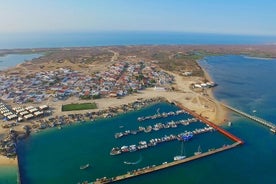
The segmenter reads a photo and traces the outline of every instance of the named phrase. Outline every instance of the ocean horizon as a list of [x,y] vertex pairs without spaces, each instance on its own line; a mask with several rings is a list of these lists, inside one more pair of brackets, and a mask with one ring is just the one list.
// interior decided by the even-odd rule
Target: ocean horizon
[[80,47],[103,46],[139,45],[235,45],[258,44],[276,44],[276,36],[247,35],[234,35],[226,34],[204,33],[161,32],[155,31],[104,31],[102,32],[71,33],[20,33],[0,34],[0,49],[13,49],[36,48],[45,48]]

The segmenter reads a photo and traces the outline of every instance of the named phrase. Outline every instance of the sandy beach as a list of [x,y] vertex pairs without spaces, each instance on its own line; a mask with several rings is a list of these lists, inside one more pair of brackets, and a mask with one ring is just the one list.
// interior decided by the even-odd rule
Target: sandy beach
[[17,165],[17,158],[8,158],[4,156],[0,155],[0,166],[10,166]]

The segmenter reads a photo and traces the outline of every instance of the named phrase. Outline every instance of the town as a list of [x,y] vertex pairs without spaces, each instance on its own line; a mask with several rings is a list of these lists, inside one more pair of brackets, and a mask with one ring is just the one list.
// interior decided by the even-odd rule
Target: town
[[86,75],[79,71],[75,71],[64,67],[54,71],[43,71],[29,74],[25,77],[21,77],[18,73],[14,72],[13,75],[6,76],[2,74],[0,77],[0,95],[4,101],[11,101],[16,104],[22,104],[32,102],[38,103],[47,100],[52,97],[55,101],[60,100],[65,100],[71,96],[75,96],[81,99],[92,99],[104,97],[121,97],[143,89],[149,87],[159,86],[166,87],[173,83],[174,77],[165,72],[158,70],[154,64],[148,64],[142,61],[137,63],[123,62],[117,62],[108,67],[107,71],[91,73],[91,75]]

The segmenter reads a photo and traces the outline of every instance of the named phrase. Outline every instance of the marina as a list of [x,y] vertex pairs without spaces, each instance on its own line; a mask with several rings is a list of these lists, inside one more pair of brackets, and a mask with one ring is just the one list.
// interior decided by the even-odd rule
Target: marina
[[[173,161],[171,162],[164,162],[160,165],[153,165],[145,167],[141,169],[137,169],[126,173],[126,174],[121,175],[110,178],[105,177],[98,179],[92,183],[109,183],[127,179],[130,178],[158,171],[184,163],[215,154],[224,151],[234,148],[239,145],[244,144],[244,141],[227,131],[211,122],[203,117],[188,109],[177,102],[172,102],[175,104],[183,110],[183,111],[188,113],[198,120],[207,125],[208,129],[212,130],[214,129],[234,141],[231,145],[223,145],[222,147],[209,149],[207,152],[202,152],[201,146],[199,144],[197,151],[195,151],[193,156],[187,157],[183,154],[182,147],[181,150],[181,155],[174,156]],[[120,148],[113,148],[110,153],[112,156],[115,150],[117,154],[121,154],[123,152],[131,152],[130,150],[137,151],[136,145],[132,145],[128,146],[124,146]],[[163,137],[160,139],[162,143],[163,142],[177,139],[175,135],[171,135],[169,136]],[[148,148],[148,145],[146,141],[139,142],[139,146],[142,146],[141,149]],[[185,132],[193,136],[193,132]],[[189,140],[186,135],[186,139],[182,140]]]

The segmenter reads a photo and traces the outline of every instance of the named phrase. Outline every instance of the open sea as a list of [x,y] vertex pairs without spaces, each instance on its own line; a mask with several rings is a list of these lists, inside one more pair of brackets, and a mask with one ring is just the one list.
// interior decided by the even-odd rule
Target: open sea
[[122,45],[166,45],[189,44],[195,45],[210,44],[230,44],[234,45],[251,44],[276,44],[276,36],[258,36],[236,35],[197,33],[166,32],[162,32],[130,31],[104,31],[102,32],[78,33],[46,33],[4,34],[0,34],[0,49],[27,48],[46,48],[69,47],[80,47],[99,46]]
[[[112,147],[125,145],[136,144],[140,141],[193,129],[204,126],[199,122],[193,123],[188,126],[181,126],[176,129],[166,129],[155,132],[132,135],[118,139],[114,139],[114,133],[147,125],[190,117],[189,115],[184,114],[180,116],[142,122],[137,121],[138,116],[152,115],[158,111],[165,112],[178,110],[176,106],[164,103],[159,103],[137,111],[111,118],[88,123],[81,123],[59,129],[49,129],[33,135],[18,144],[19,161],[22,179],[22,184],[75,183],[86,180],[91,181],[105,176],[110,177],[125,173],[131,170],[155,164],[156,165],[172,160],[174,156],[180,153],[181,142],[175,141],[161,144],[149,149],[110,157],[109,153]],[[227,130],[245,141],[245,145],[234,149],[154,173],[123,181],[118,183],[186,183],[191,184],[210,183],[247,183],[251,184],[268,183],[276,183],[275,173],[276,167],[276,143],[275,145],[276,135],[272,134],[269,129],[235,114],[231,114],[229,119],[232,123],[232,127],[224,126]],[[213,90],[216,98],[248,113],[256,115],[272,122],[276,122],[276,100],[275,96],[276,88],[275,74],[276,70],[276,60],[233,55],[226,55],[222,56],[208,56],[199,62],[201,66],[207,70],[218,86]],[[184,143],[185,153],[188,157],[194,153],[200,144],[203,151],[232,142],[217,132],[210,132],[205,134],[195,136],[192,140]],[[0,183],[16,183],[16,168],[7,169],[0,167]],[[80,170],[80,166],[90,162],[90,167],[85,170]],[[123,161],[135,162],[135,165],[126,165]]]

